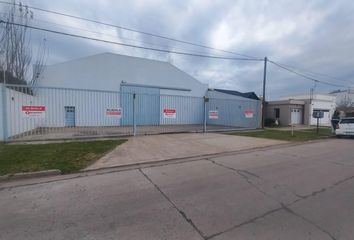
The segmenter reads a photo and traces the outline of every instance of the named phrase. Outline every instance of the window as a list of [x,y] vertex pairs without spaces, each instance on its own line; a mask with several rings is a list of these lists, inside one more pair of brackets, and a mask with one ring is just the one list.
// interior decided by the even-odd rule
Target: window
[[315,109],[317,108],[313,109],[313,111],[320,111],[325,112],[329,112],[329,109]]
[[347,119],[343,119],[339,122],[342,124],[353,124],[354,122],[354,118],[345,118]]
[[275,108],[274,110],[275,118],[280,118],[280,109],[279,108]]

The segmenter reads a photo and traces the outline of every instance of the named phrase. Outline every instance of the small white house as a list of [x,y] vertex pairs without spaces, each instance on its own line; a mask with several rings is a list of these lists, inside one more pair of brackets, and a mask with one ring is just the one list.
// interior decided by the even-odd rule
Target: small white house
[[275,101],[271,101],[267,103],[266,116],[269,118],[279,119],[281,125],[301,124],[308,125],[317,125],[317,119],[312,117],[312,113],[315,111],[321,111],[324,113],[324,117],[318,120],[321,126],[331,126],[331,118],[335,110],[336,105],[335,103],[336,97],[332,95],[328,94],[313,94],[311,97],[310,94],[300,94],[298,95],[283,96],[279,100]]

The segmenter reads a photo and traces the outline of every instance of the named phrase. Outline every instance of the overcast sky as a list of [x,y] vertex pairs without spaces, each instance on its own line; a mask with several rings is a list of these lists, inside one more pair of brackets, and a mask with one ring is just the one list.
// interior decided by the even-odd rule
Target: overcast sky
[[[25,0],[30,6],[43,8],[106,22],[156,34],[162,35],[226,50],[262,58],[266,56],[275,61],[302,69],[306,69],[332,76],[338,80],[319,75],[310,75],[321,80],[338,84],[354,86],[354,1],[348,0],[327,1],[323,0],[314,1],[302,0],[293,1],[231,0],[177,0],[173,1],[159,0],[94,0],[63,0],[59,1]],[[151,52],[40,32],[32,31],[34,45],[45,37],[49,53],[47,63],[52,64],[103,52],[111,52],[168,61],[213,88],[221,88],[242,91],[255,91],[258,95],[262,95],[263,62],[249,62],[209,59]],[[184,51],[216,55],[226,55],[223,53],[161,40],[113,28],[77,20],[34,11],[34,18],[32,25],[114,41],[178,51]],[[267,97],[273,99],[288,94],[308,93],[314,85],[312,81],[307,80],[269,64],[267,75]],[[320,84],[316,84],[316,92],[325,92],[339,88]]]

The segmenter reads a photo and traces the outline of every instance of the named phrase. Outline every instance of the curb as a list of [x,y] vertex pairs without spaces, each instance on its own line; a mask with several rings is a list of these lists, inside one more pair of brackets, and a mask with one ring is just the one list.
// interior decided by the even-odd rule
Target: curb
[[78,173],[86,173],[95,172],[106,171],[110,172],[111,170],[116,171],[122,171],[134,169],[143,168],[156,167],[171,164],[175,164],[192,161],[196,161],[216,157],[220,157],[240,154],[249,153],[255,151],[260,151],[290,147],[296,146],[316,143],[321,142],[325,142],[330,140],[330,137],[325,139],[318,139],[302,142],[286,142],[274,145],[258,147],[230,151],[226,151],[217,153],[213,153],[196,155],[185,157],[164,159],[148,161],[137,162],[128,164],[124,164],[97,168],[85,168],[78,171]]
[[[27,186],[45,183],[68,180],[70,179],[110,173],[134,170],[141,168],[150,168],[162,166],[172,164],[177,164],[185,162],[204,160],[208,160],[209,158],[227,156],[235,154],[240,154],[247,153],[259,150],[261,151],[273,149],[277,149],[285,147],[289,147],[314,143],[318,142],[327,141],[330,139],[323,139],[310,142],[292,142],[276,145],[240,150],[212,154],[193,156],[182,158],[173,159],[159,160],[129,164],[93,169],[83,169],[75,173],[67,174],[61,174],[60,170],[51,170],[38,172],[34,172],[35,174],[42,173],[49,175],[38,175],[41,176],[51,176],[55,178],[51,179],[41,178],[36,179],[37,175],[33,175],[33,173],[21,174],[20,175],[32,175],[27,177],[31,182],[22,182],[20,177],[16,179],[11,176],[5,175],[0,177],[0,191],[4,189],[15,187]],[[26,177],[23,177],[22,179],[26,180]]]
[[[46,138],[42,139],[24,140],[11,139],[5,142],[8,144],[20,144],[48,142],[49,143],[54,142],[52,143],[61,142],[71,142],[91,140],[95,141],[96,140],[100,140],[104,139],[111,140],[118,140],[122,139],[122,140],[135,136],[132,134],[127,134],[126,133],[119,135],[107,135],[85,136],[75,136],[67,138]],[[162,135],[160,134],[173,134],[196,133],[204,133],[202,129],[197,129],[193,130],[176,131],[156,132],[142,132],[137,134],[137,136]],[[231,128],[229,129],[210,129],[205,133],[220,133],[218,132],[225,133],[239,131],[259,130],[259,128]]]
[[28,172],[11,174],[0,176],[0,181],[12,180],[25,179],[43,177],[60,175],[62,174],[61,170],[57,169],[52,169],[50,170],[40,171],[32,172]]
[[240,154],[247,153],[259,150],[265,150],[269,149],[285,147],[289,147],[304,144],[302,143],[285,142],[280,144],[267,146],[257,147],[246,149],[235,150],[231,151],[227,151],[216,153],[194,155],[186,157],[174,158],[163,159],[148,161],[144,161],[132,163],[104,167],[96,168],[87,168],[79,170],[80,173],[84,173],[100,171],[114,170],[118,171],[123,170],[128,170],[140,168],[153,167],[171,164],[192,161],[196,161],[216,157],[228,156],[236,154]]

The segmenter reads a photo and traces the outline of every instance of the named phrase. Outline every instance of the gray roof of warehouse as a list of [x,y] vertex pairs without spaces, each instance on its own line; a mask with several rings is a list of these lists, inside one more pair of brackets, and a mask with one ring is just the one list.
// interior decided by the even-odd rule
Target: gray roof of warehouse
[[260,100],[254,92],[250,92],[242,93],[237,91],[231,90],[218,89],[214,89],[215,91],[228,94],[232,95],[239,96],[252,99],[256,100]]

